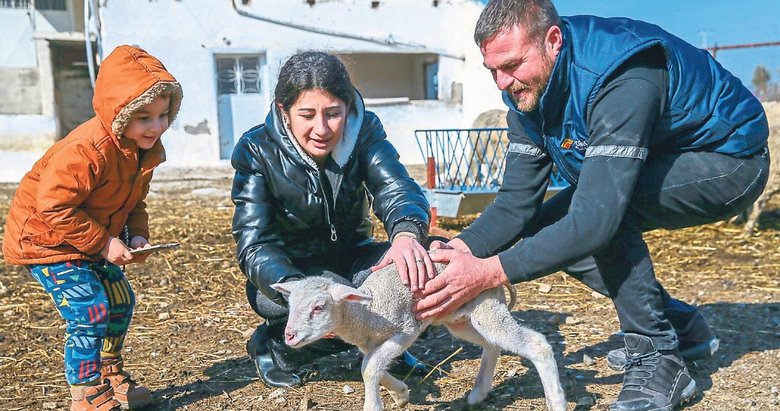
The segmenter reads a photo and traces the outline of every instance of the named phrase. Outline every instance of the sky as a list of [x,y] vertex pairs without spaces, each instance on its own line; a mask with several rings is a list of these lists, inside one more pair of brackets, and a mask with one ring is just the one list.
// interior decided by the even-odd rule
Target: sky
[[[698,47],[710,46],[780,41],[780,0],[749,0],[727,1],[699,0],[553,0],[560,15],[588,14],[606,17],[627,17],[653,23]],[[719,50],[716,59],[726,68],[739,78],[751,91],[753,73],[757,65],[762,65],[768,69],[773,82],[780,82],[780,46],[773,46],[734,50]]]

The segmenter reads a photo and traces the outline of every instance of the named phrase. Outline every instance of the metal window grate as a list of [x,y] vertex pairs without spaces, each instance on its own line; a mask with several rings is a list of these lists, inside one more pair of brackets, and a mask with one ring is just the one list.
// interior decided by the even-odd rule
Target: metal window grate
[[264,62],[261,56],[226,56],[216,58],[217,70],[218,94],[239,94],[262,93],[262,77],[261,72]]
[[[66,0],[36,0],[35,7],[38,10],[48,10],[67,11],[67,5]],[[26,9],[30,7],[32,1],[28,0],[0,0],[0,8]]]
[[30,4],[30,0],[0,0],[0,8],[9,8],[24,9],[29,8]]

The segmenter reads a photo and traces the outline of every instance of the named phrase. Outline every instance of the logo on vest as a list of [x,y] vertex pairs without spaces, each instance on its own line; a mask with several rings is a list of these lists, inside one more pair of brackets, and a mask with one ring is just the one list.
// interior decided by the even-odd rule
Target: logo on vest
[[580,140],[574,140],[570,138],[565,138],[561,143],[560,147],[567,150],[572,148],[577,151],[584,152],[588,147],[588,142]]

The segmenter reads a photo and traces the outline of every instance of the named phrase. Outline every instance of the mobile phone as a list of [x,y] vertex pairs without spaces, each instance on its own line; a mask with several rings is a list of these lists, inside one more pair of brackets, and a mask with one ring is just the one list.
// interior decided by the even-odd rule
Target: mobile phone
[[153,245],[147,248],[142,248],[131,250],[130,249],[130,253],[134,255],[147,254],[165,250],[170,250],[178,248],[180,245],[180,243],[175,242],[173,243],[168,243]]

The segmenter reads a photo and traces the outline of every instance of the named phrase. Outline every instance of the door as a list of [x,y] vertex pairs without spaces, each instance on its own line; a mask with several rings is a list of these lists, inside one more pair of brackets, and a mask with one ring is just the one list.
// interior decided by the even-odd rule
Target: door
[[215,55],[216,62],[218,93],[218,120],[220,148],[220,159],[229,159],[235,144],[244,132],[263,121],[267,108],[264,91],[265,55],[255,55],[241,54],[239,55]]
[[74,129],[95,115],[92,105],[93,93],[87,66],[87,58],[83,42],[50,42],[54,83],[54,94],[60,128],[60,138],[64,137]]

